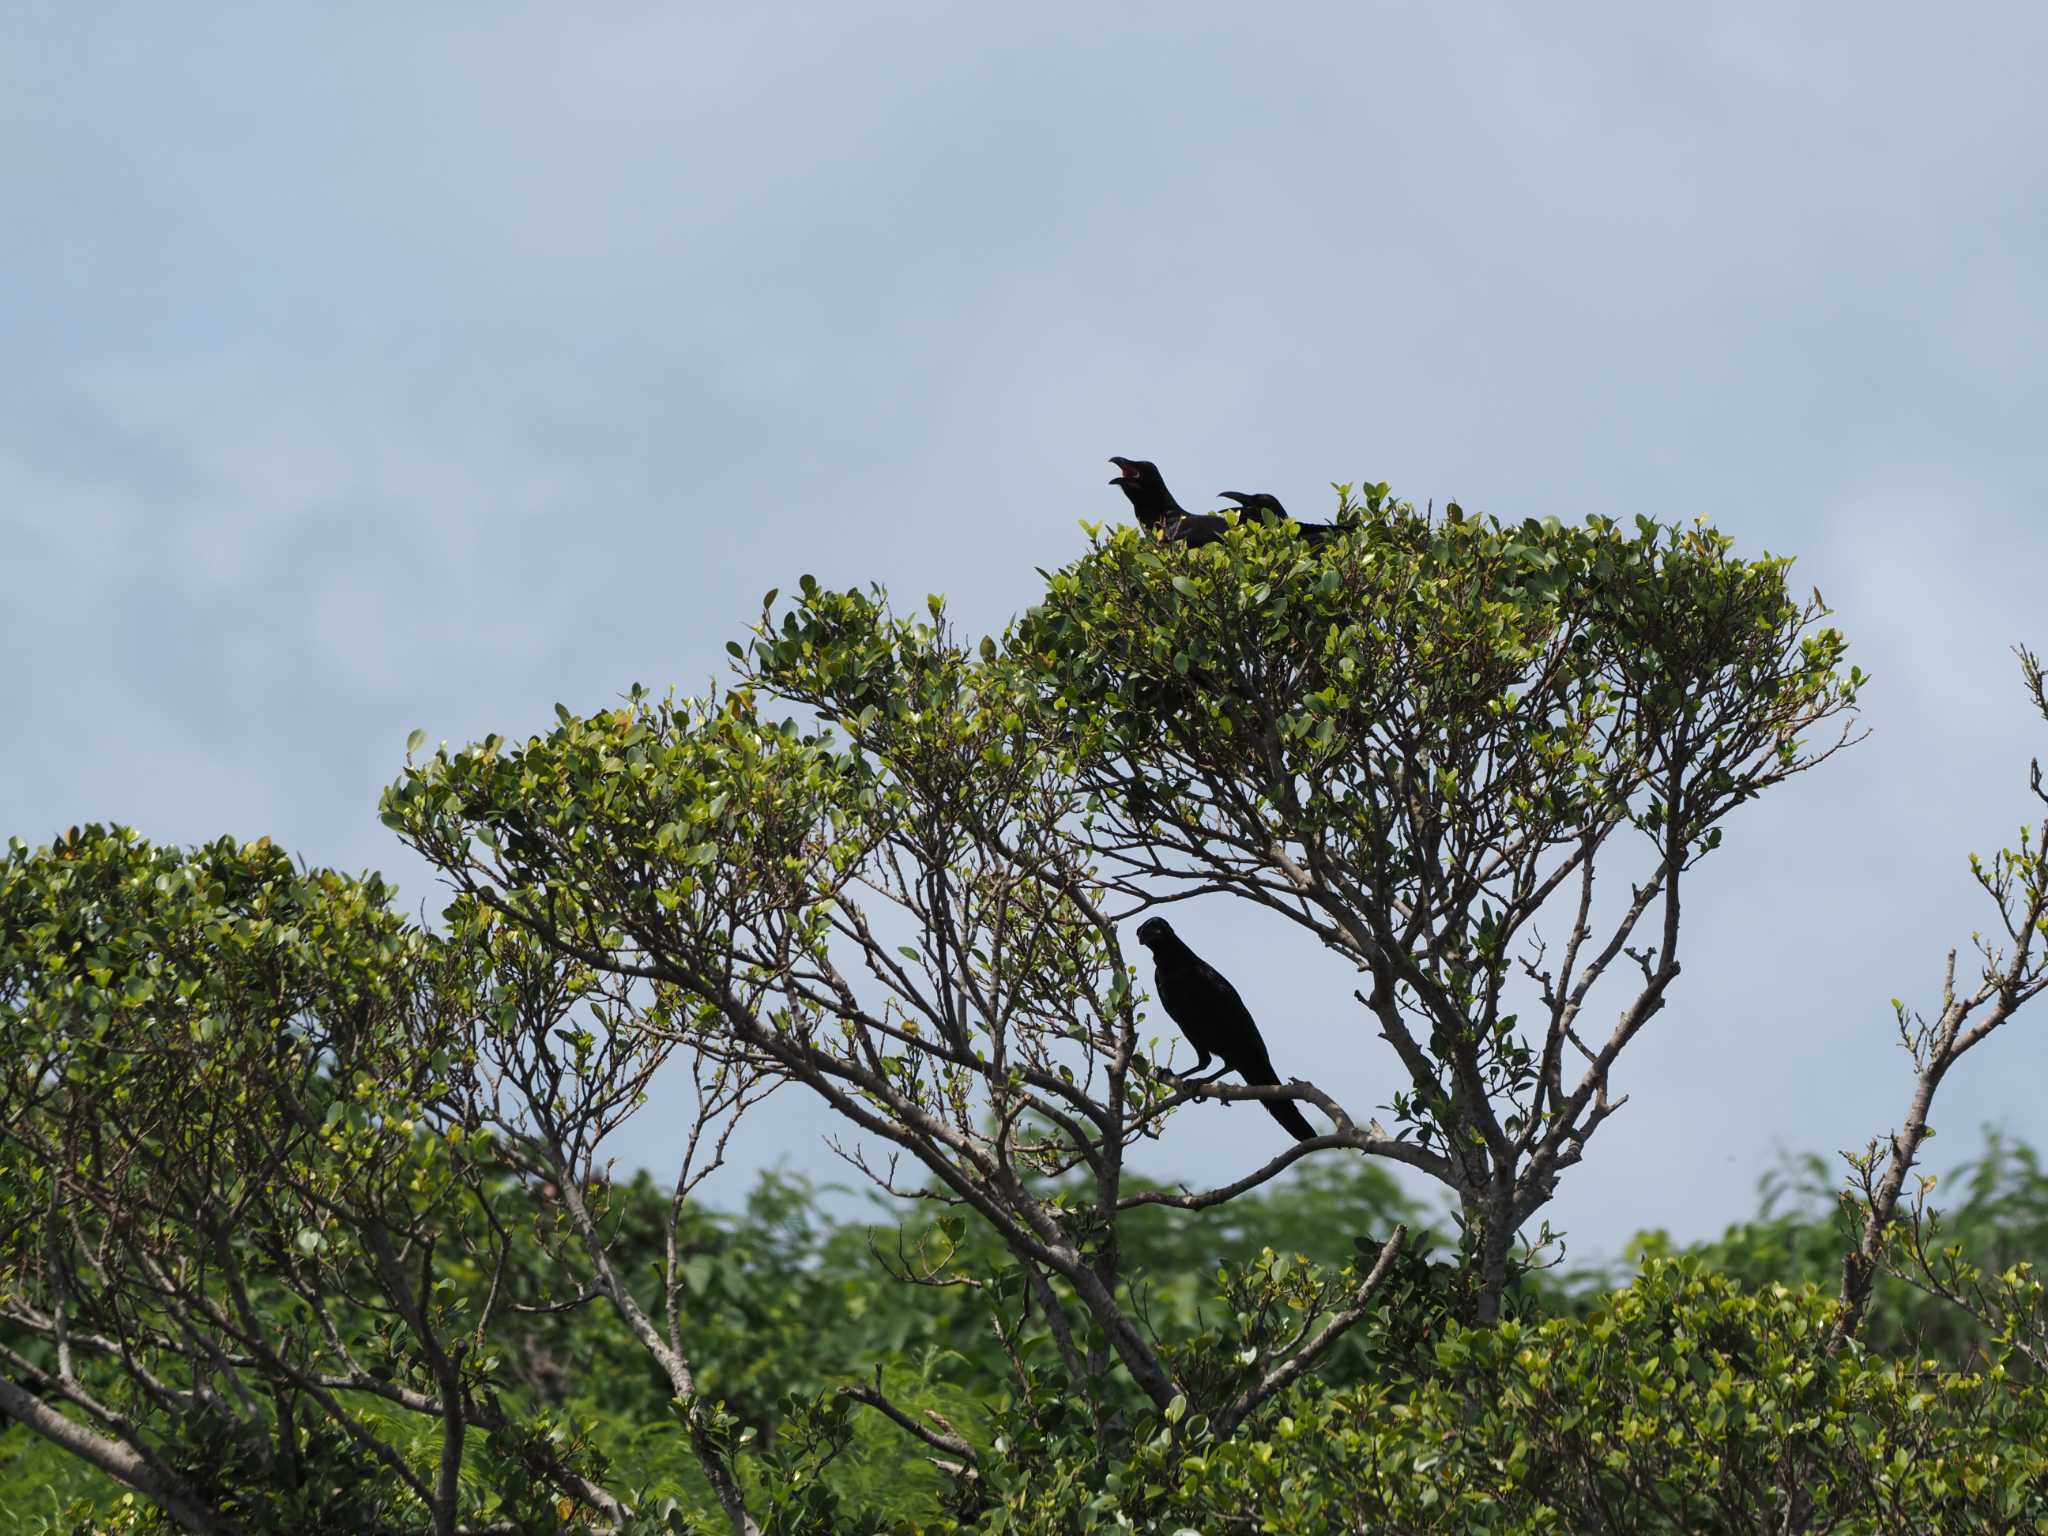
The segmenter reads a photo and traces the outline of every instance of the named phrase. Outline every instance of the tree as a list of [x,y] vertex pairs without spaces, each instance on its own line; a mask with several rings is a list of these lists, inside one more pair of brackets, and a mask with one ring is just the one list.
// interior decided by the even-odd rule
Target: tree
[[[1120,532],[1050,579],[1045,600],[997,640],[966,646],[932,600],[930,622],[897,618],[880,594],[825,591],[809,580],[778,624],[769,603],[733,694],[702,704],[634,698],[511,751],[497,741],[423,762],[389,797],[389,819],[476,901],[602,973],[640,980],[695,1046],[805,1084],[861,1130],[915,1159],[938,1197],[971,1208],[1003,1235],[1051,1319],[1060,1282],[1155,1404],[1177,1392],[1115,1295],[1125,1153],[1191,1092],[1143,1042],[1138,995],[1115,924],[1151,904],[1203,891],[1238,895],[1298,922],[1363,976],[1363,1021],[1393,1044],[1410,1079],[1389,1103],[1400,1129],[1384,1134],[1312,1086],[1202,1089],[1216,1098],[1306,1098],[1337,1126],[1223,1189],[1177,1197],[1194,1207],[1229,1198],[1314,1151],[1346,1147],[1420,1168],[1454,1193],[1466,1228],[1473,1315],[1497,1317],[1517,1240],[1621,1098],[1610,1090],[1615,1062],[1678,978],[1682,875],[1715,847],[1733,807],[1824,759],[1848,738],[1806,739],[1851,707],[1859,680],[1819,603],[1790,596],[1785,559],[1743,560],[1710,528],[1438,521],[1374,487],[1339,513],[1346,537],[1311,551],[1290,527],[1245,527],[1199,551]],[[1638,841],[1627,898],[1598,904],[1595,879],[1625,833]],[[1589,1040],[1595,988],[1628,970],[1636,980],[1604,1034]],[[1032,1181],[1085,1167],[1094,1185],[1085,1207],[1042,1195]],[[1529,938],[1546,912],[1568,925],[1556,955]],[[1065,1340],[1071,1369],[1093,1380],[1107,1359]],[[1510,991],[1530,982],[1537,1018],[1525,1028]],[[776,701],[806,711],[812,727],[760,715]]]
[[[1374,486],[1343,499],[1337,535],[1311,548],[1289,522],[1241,526],[1201,550],[1102,534],[1003,635],[967,644],[937,601],[905,618],[878,591],[771,593],[729,690],[690,700],[644,692],[533,737],[414,755],[382,813],[455,889],[439,930],[397,919],[382,883],[295,869],[265,843],[173,852],[97,827],[41,851],[14,847],[0,885],[8,1159],[0,1190],[31,1232],[0,1252],[0,1313],[19,1335],[0,1409],[90,1456],[196,1530],[313,1518],[246,1495],[280,1466],[318,1464],[304,1488],[362,1487],[366,1524],[441,1532],[558,1519],[624,1530],[662,1500],[631,1485],[494,1350],[520,1323],[600,1305],[674,1401],[703,1488],[732,1530],[799,1529],[841,1518],[817,1473],[848,1445],[847,1404],[868,1406],[946,1466],[959,1516],[1005,1507],[1024,1467],[1070,1485],[1167,1428],[1214,1443],[1251,1436],[1334,1360],[1425,1376],[1454,1315],[1486,1332],[1513,1312],[1508,1289],[1549,1236],[1527,1231],[1623,1096],[1616,1063],[1678,981],[1682,883],[1737,806],[1839,750],[1860,679],[1818,599],[1794,599],[1784,559],[1745,559],[1709,527],[1438,520]],[[933,1214],[889,1261],[906,1283],[974,1298],[1014,1379],[1006,1456],[865,1370],[832,1403],[786,1415],[780,1480],[695,1365],[710,1324],[690,1204],[738,1115],[782,1084],[815,1096],[858,1141],[843,1154],[887,1193]],[[1360,1026],[1390,1041],[1405,1072],[1383,1106],[1393,1131],[1306,1080],[1252,1088],[1183,1079],[1126,954],[1122,926],[1151,907],[1199,895],[1252,901],[1305,928],[1355,977]],[[1332,1268],[1264,1251],[1221,1273],[1222,1317],[1164,1308],[1129,1262],[1136,1220],[1247,1201],[1301,1159],[1367,1157],[1419,1169],[1451,1194],[1463,1233],[1448,1279],[1383,1202],[1357,1211],[1351,1262]],[[1198,1097],[1306,1100],[1334,1127],[1212,1189],[1158,1188],[1130,1167],[1176,1108]],[[669,1062],[698,1087],[654,1232],[609,1181],[606,1141]],[[210,1483],[194,1413],[241,1459]]]
[[[1862,1219],[1859,1239],[1843,1259],[1840,1314],[1831,1333],[1836,1348],[1856,1332],[1879,1270],[1889,1262],[1898,1273],[1899,1211],[1909,1175],[1932,1129],[1930,1116],[1938,1088],[1958,1061],[2008,1023],[2023,1006],[2048,988],[2048,829],[2044,822],[2037,836],[2022,826],[2017,847],[2002,849],[1988,862],[1972,854],[1972,874],[1997,911],[1998,926],[1993,936],[1973,935],[1980,962],[1977,984],[1958,990],[1955,950],[1948,953],[1938,1014],[1931,1023],[1898,1000],[1893,1001],[1899,1037],[1915,1068],[1914,1091],[1901,1127],[1851,1160],[1855,1206]],[[2023,1332],[2033,1341],[2024,1347],[2037,1365],[2048,1364],[2048,1315],[2039,1304],[2039,1286],[2019,1288],[2035,1300],[2023,1308],[2013,1305],[2011,1286],[2000,1299],[1987,1295],[1976,1277],[1936,1258],[1928,1249],[1925,1200],[1934,1182],[1923,1178],[1912,1202],[1904,1258],[1915,1278],[1980,1320]],[[2048,679],[2037,656],[2021,647],[2018,653],[2024,682],[2037,712],[2048,722]],[[2039,759],[2030,765],[2030,788],[2037,802],[2048,808]]]
[[[676,1242],[681,1204],[718,1162],[732,1118],[760,1088],[741,1071],[699,1068],[656,1295],[643,1299],[613,1261],[609,1178],[597,1151],[669,1053],[658,1035],[613,1028],[621,1004],[593,977],[458,904],[442,937],[400,920],[384,883],[298,869],[270,843],[222,840],[188,854],[151,847],[125,829],[84,828],[34,853],[15,843],[0,874],[0,1148],[0,1197],[11,1215],[0,1251],[0,1321],[51,1346],[42,1358],[0,1346],[0,1408],[155,1500],[187,1529],[374,1529],[417,1508],[445,1536],[481,1509],[506,1529],[525,1529],[558,1498],[618,1522],[627,1505],[602,1483],[603,1462],[553,1415],[500,1390],[490,1339],[504,1313],[608,1301],[667,1380],[708,1482],[743,1530],[750,1528],[731,1468],[730,1423],[698,1400],[676,1317],[690,1253]],[[511,1263],[521,1240],[547,1250],[546,1268]]]
[[505,1307],[506,1221],[527,1219],[473,1090],[494,1046],[538,1022],[531,1010],[573,1001],[536,992],[513,964],[482,974],[475,949],[439,943],[395,916],[384,883],[298,869],[270,843],[223,840],[186,854],[152,847],[125,829],[84,828],[35,853],[15,842],[0,875],[0,1322],[44,1351],[0,1346],[0,1410],[156,1501],[186,1530],[371,1530],[415,1506],[445,1536],[479,1500],[464,1482],[480,1473],[498,1485],[487,1501],[514,1521],[557,1494],[617,1514],[583,1450],[544,1416],[513,1413],[493,1389],[488,1335]]
[[[1457,1197],[1470,1246],[1477,1317],[1496,1317],[1515,1239],[1622,1098],[1610,1090],[1619,1053],[1661,1008],[1679,973],[1682,876],[1721,841],[1720,821],[1739,804],[1825,759],[1850,736],[1806,740],[1853,704],[1861,673],[1841,667],[1846,642],[1788,591],[1788,560],[1743,561],[1714,530],[1590,519],[1584,528],[1430,520],[1376,486],[1339,516],[1359,524],[1336,549],[1311,555],[1296,542],[1242,536],[1213,557],[1177,559],[1124,539],[1060,575],[1018,636],[1047,714],[1067,724],[1075,772],[1094,818],[1087,847],[1119,889],[1139,901],[1198,890],[1224,890],[1289,917],[1358,969],[1363,1022],[1394,1045],[1410,1081],[1393,1099],[1401,1148],[1363,1147],[1422,1167]],[[1634,982],[1602,1034],[1593,1028],[1595,988],[1630,971]],[[1631,879],[1624,899],[1596,902],[1598,875],[1619,855]],[[1545,915],[1565,929],[1555,953],[1532,935]],[[1534,986],[1521,1006],[1511,990],[1518,977]]]

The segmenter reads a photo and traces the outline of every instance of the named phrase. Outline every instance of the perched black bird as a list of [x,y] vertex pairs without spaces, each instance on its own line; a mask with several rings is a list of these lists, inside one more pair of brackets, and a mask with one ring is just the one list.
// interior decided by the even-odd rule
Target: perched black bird
[[1264,514],[1270,514],[1278,520],[1297,522],[1302,539],[1311,546],[1320,545],[1335,537],[1339,531],[1335,525],[1324,523],[1302,523],[1292,517],[1277,498],[1269,493],[1221,492],[1222,499],[1238,503],[1245,521],[1255,520]]
[[1222,516],[1211,514],[1183,513],[1168,520],[1162,530],[1164,537],[1171,541],[1183,543],[1189,547],[1196,548],[1217,542],[1229,531],[1229,524]]
[[1218,492],[1223,499],[1235,502],[1247,517],[1254,517],[1267,513],[1283,521],[1293,520],[1277,497],[1269,493]]
[[1119,467],[1120,474],[1109,482],[1123,490],[1141,526],[1158,536],[1196,548],[1218,541],[1229,527],[1222,517],[1188,512],[1174,500],[1154,462],[1112,456],[1109,461]]
[[1119,468],[1120,473],[1108,483],[1119,487],[1130,502],[1138,523],[1149,531],[1159,531],[1171,520],[1189,515],[1177,503],[1168,489],[1156,465],[1151,462],[1113,456],[1108,460]]
[[[1196,1072],[1206,1068],[1214,1056],[1224,1063],[1215,1075],[1233,1069],[1252,1087],[1280,1084],[1255,1021],[1231,983],[1199,957],[1177,936],[1165,919],[1153,916],[1139,926],[1136,938],[1151,950],[1155,961],[1155,982],[1161,1003],[1197,1053]],[[1298,1140],[1309,1140],[1317,1134],[1293,1100],[1261,1100],[1274,1119]]]

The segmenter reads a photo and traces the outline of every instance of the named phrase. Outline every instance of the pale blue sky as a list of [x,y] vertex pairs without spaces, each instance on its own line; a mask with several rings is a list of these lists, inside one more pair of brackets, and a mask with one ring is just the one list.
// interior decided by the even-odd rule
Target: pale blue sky
[[[997,628],[1082,541],[1077,519],[1121,516],[1105,455],[1155,457],[1190,502],[1222,487],[1271,489],[1307,513],[1331,480],[1371,479],[1506,515],[1710,515],[1755,548],[1797,553],[1875,675],[1865,748],[1742,814],[1690,898],[1687,974],[1622,1073],[1634,1102],[1604,1129],[1555,1210],[1588,1255],[1653,1222],[1696,1236],[1747,1210],[1775,1147],[1832,1151],[1891,1125],[1907,1094],[1885,999],[1932,996],[1943,951],[1983,921],[1963,864],[2029,815],[2024,763],[2048,733],[2027,719],[2006,647],[2048,641],[2041,605],[2048,252],[2048,13],[2031,6],[1251,7],[108,5],[14,3],[0,21],[0,618],[9,750],[0,756],[0,830],[38,841],[74,820],[122,818],[165,840],[268,833],[317,861],[394,872],[414,900],[440,901],[373,814],[413,726],[450,741],[543,727],[555,701],[595,708],[634,681],[701,686],[768,586],[881,579],[906,598],[943,590],[970,628]],[[1197,902],[1175,919],[1253,1002],[1284,1071],[1301,1058],[1361,1109],[1389,1091],[1391,1055],[1355,1030],[1342,971],[1281,927]],[[1938,1115],[1952,1159],[1989,1117],[2044,1141],[2042,1017],[1962,1067]],[[1262,1118],[1207,1107],[1184,1116],[1166,1149],[1191,1174],[1224,1174],[1273,1149]],[[829,1171],[813,1116],[789,1093],[741,1141],[742,1159]],[[650,1119],[626,1150],[660,1161],[664,1130]]]

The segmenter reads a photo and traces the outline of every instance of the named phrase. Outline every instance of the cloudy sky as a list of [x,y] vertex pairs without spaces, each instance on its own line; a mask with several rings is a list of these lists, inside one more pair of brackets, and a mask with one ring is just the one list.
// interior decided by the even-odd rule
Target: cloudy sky
[[[1752,550],[1796,553],[1872,673],[1864,747],[1740,814],[1690,897],[1687,974],[1622,1073],[1632,1095],[1555,1207],[1578,1256],[1610,1254],[1639,1226],[1700,1236],[1753,1207],[1755,1179],[1782,1150],[1832,1152],[1894,1124],[1908,1093],[1886,999],[1932,1000],[1944,953],[1989,917],[1965,868],[2031,814],[2024,769],[2048,731],[2026,713],[2008,647],[2048,641],[2042,605],[2048,254],[2048,13],[2035,6],[1289,6],[724,6],[79,5],[22,0],[0,30],[0,462],[1,830],[35,842],[82,819],[123,819],[166,841],[267,833],[321,863],[385,869],[430,908],[441,898],[373,814],[414,726],[449,741],[542,728],[555,701],[594,709],[635,682],[701,687],[766,590],[798,576],[947,593],[967,627],[997,629],[1082,542],[1077,520],[1121,515],[1104,456],[1154,457],[1189,501],[1222,486],[1271,488],[1302,511],[1359,478],[1505,515],[1713,517]],[[1384,1101],[1393,1058],[1348,1013],[1349,976],[1282,926],[1195,902],[1176,920],[1247,994],[1285,1071],[1299,1061],[1360,1108]],[[1970,1059],[1942,1094],[1943,1166],[1990,1120],[2043,1142],[2044,1014]],[[1165,1151],[1189,1175],[1233,1173],[1275,1148],[1264,1117],[1203,1106],[1184,1115]],[[813,1114],[789,1094],[748,1130],[742,1160],[832,1173]],[[659,1163],[669,1148],[652,1117],[623,1150]]]

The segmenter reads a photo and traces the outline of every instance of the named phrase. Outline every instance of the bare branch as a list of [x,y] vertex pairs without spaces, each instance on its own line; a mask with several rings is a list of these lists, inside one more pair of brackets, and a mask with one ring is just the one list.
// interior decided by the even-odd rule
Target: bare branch
[[935,1429],[919,1422],[888,1399],[880,1389],[880,1367],[876,1366],[875,1384],[842,1386],[838,1390],[839,1395],[873,1407],[900,1427],[932,1448],[972,1466],[979,1463],[978,1453],[971,1444],[950,1429],[937,1414],[927,1414],[943,1428]]
[[42,1438],[159,1504],[183,1529],[208,1536],[228,1536],[238,1528],[153,1467],[138,1448],[128,1441],[98,1435],[60,1414],[10,1379],[0,1377],[0,1411]]
[[1348,1307],[1331,1317],[1323,1328],[1215,1415],[1214,1424],[1219,1437],[1228,1437],[1250,1412],[1301,1378],[1325,1352],[1369,1312],[1373,1298],[1384,1283],[1407,1237],[1406,1225],[1397,1225]]

